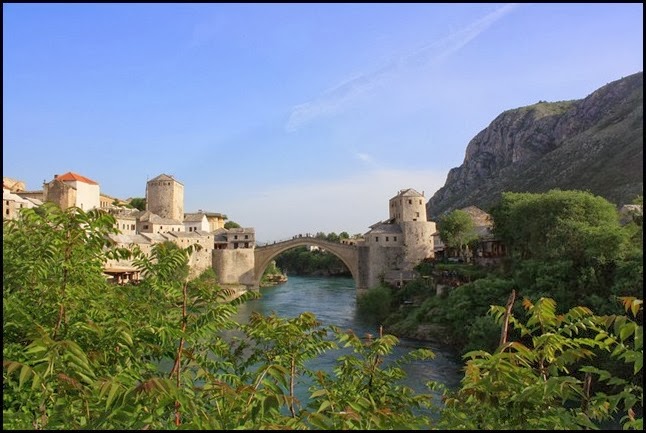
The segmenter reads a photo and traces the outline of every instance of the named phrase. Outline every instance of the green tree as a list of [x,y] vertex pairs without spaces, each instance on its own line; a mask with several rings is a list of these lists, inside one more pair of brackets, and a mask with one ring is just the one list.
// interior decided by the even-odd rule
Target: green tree
[[461,257],[466,261],[466,256],[469,244],[478,239],[478,236],[475,230],[474,224],[469,214],[465,211],[457,209],[441,217],[439,223],[439,230],[441,239],[447,246],[458,250]]
[[130,205],[135,208],[141,211],[145,211],[146,209],[146,200],[145,198],[135,197],[130,200]]
[[186,262],[191,249],[183,250],[172,244],[155,244],[149,258],[136,253],[134,260],[145,275],[143,282],[135,286],[117,286],[108,283],[102,272],[106,258],[128,258],[128,250],[114,249],[107,235],[115,233],[114,218],[105,212],[94,210],[86,212],[74,207],[63,211],[55,205],[46,204],[37,210],[26,209],[23,219],[3,222],[3,428],[8,429],[162,429],[199,421],[208,407],[195,399],[196,371],[213,365],[212,356],[229,349],[217,335],[222,330],[236,325],[229,317],[235,310],[234,306],[222,301],[231,293],[186,283]]
[[[627,269],[622,264],[633,249],[628,228],[621,227],[617,208],[607,200],[587,192],[553,190],[546,193],[503,193],[501,202],[491,211],[494,221],[494,234],[505,244],[513,266],[513,276],[519,287],[524,287],[524,295],[535,300],[542,296],[553,297],[559,306],[566,309],[578,305],[583,305],[609,309],[615,307],[611,301],[614,297],[635,294],[616,291],[616,281],[621,269]],[[632,274],[637,270],[633,267]]]
[[237,223],[233,221],[228,221],[224,224],[224,228],[227,229],[237,228],[241,228],[241,226]]
[[492,209],[491,213],[494,220],[494,233],[497,238],[504,242],[509,253],[518,258],[557,259],[565,257],[580,262],[594,260],[602,262],[609,261],[619,258],[624,250],[626,238],[620,227],[617,210],[614,205],[603,198],[587,192],[577,191],[563,191],[555,189],[545,193],[520,193],[504,192],[499,204]]
[[381,284],[370,289],[366,292],[357,296],[357,311],[359,315],[365,318],[370,318],[375,323],[380,323],[384,321],[390,312],[393,301],[393,296],[392,289],[388,286],[384,284]]
[[363,338],[349,331],[335,330],[337,339],[342,348],[351,349],[352,353],[340,356],[337,361],[332,375],[319,371],[315,377],[315,382],[310,388],[312,400],[309,406],[312,410],[308,418],[313,427],[325,430],[409,430],[427,428],[431,422],[429,418],[420,414],[420,409],[432,409],[433,398],[431,394],[416,394],[408,387],[400,384],[405,375],[403,368],[404,363],[425,359],[431,359],[436,355],[428,349],[417,349],[404,356],[386,364],[385,357],[390,354],[399,340],[391,335],[367,335]]
[[341,237],[334,232],[330,232],[332,233],[328,233],[325,238],[327,241],[334,242],[339,242],[340,238]]

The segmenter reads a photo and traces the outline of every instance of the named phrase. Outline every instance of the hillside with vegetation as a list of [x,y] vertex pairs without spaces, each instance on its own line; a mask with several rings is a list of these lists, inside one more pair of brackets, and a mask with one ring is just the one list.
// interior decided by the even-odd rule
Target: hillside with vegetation
[[589,191],[606,199],[618,206],[629,203],[643,192],[643,71],[607,84],[583,99],[570,101],[550,102],[541,101],[533,105],[509,110],[502,113],[468,143],[462,165],[449,171],[445,184],[427,202],[427,215],[430,220],[437,220],[443,213],[473,205],[486,210],[499,201],[503,192],[546,192],[553,189]]

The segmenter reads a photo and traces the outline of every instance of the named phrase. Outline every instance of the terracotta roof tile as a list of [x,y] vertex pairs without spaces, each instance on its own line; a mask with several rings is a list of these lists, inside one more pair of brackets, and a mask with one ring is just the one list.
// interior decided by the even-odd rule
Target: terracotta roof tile
[[98,185],[98,183],[88,178],[78,174],[72,172],[68,172],[62,175],[58,175],[54,178],[61,181],[78,181],[94,185]]

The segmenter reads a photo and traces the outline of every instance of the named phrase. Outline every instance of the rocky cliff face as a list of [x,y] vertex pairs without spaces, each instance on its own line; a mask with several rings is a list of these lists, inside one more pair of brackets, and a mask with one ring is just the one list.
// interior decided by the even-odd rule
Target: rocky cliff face
[[486,210],[496,203],[503,191],[528,192],[545,192],[554,188],[587,190],[620,205],[631,202],[636,196],[643,193],[643,71],[602,86],[583,100],[544,102],[504,112],[469,142],[462,165],[449,171],[445,184],[427,202],[427,215],[430,220],[436,220],[445,212],[474,205]]

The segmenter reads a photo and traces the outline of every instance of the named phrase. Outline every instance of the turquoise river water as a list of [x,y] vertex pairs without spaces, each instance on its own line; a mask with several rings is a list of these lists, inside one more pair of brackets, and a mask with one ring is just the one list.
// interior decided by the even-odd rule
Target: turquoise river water
[[[293,318],[304,312],[312,312],[323,325],[334,325],[342,329],[351,329],[357,336],[364,336],[368,333],[378,335],[379,331],[375,326],[361,321],[356,315],[356,289],[352,278],[309,277],[289,276],[288,282],[275,286],[260,289],[261,297],[247,302],[239,307],[236,319],[239,323],[245,323],[252,312],[258,312],[264,315],[274,314],[283,318]],[[432,350],[435,354],[435,359],[411,362],[404,367],[407,377],[404,383],[418,392],[430,392],[424,385],[429,381],[439,382],[451,388],[457,388],[462,375],[460,358],[448,348],[436,343],[401,339],[391,356],[397,358],[414,349],[422,347]],[[342,353],[338,351],[331,351],[307,363],[307,368],[332,372],[336,358]],[[307,384],[302,384],[296,392],[297,396],[302,402],[307,396]]]

